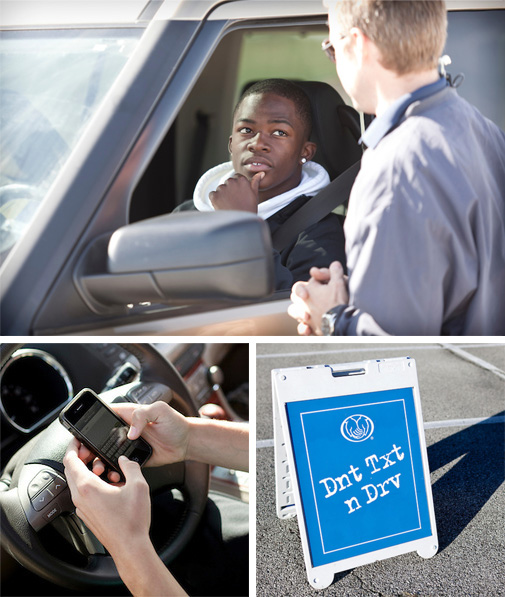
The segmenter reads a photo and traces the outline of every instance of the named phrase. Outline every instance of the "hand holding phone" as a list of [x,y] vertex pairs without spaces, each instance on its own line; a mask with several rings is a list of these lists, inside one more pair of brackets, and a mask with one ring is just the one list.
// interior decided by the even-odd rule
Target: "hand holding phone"
[[118,463],[118,458],[123,455],[141,465],[145,464],[152,454],[152,447],[141,437],[131,440],[127,437],[130,426],[90,389],[83,389],[60,413],[59,418],[61,423],[80,441],[101,460],[121,475],[121,470]]
[[148,545],[151,513],[149,487],[139,466],[131,460],[119,458],[122,474],[122,483],[108,483],[89,470],[87,466],[93,457],[83,458],[83,446],[79,439],[75,438],[70,441],[63,461],[66,479],[71,493],[72,501],[76,509],[76,514],[110,553],[115,558],[127,545],[134,553],[140,544]]

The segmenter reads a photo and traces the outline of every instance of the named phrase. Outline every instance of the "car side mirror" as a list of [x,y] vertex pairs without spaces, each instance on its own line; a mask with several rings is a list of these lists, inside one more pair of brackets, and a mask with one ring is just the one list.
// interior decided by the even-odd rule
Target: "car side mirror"
[[271,241],[267,224],[255,214],[235,211],[182,212],[144,220],[120,228],[112,234],[95,240],[88,248],[81,260],[76,277],[76,283],[90,306],[99,311],[101,307],[149,302],[185,304],[211,300],[246,300],[264,298],[274,291],[274,274]]

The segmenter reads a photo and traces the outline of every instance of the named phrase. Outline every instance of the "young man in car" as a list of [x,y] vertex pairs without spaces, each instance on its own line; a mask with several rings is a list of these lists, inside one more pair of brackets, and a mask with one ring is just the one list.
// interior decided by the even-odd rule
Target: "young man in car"
[[[149,536],[151,508],[148,486],[138,464],[123,456],[118,459],[125,481],[121,484],[118,472],[108,472],[109,483],[100,478],[106,467],[76,439],[72,439],[64,458],[65,473],[77,514],[109,552],[124,583],[134,596],[179,596],[187,594],[158,556]],[[132,404],[114,404],[113,408],[130,426],[128,438],[133,440],[141,435],[153,447],[153,453],[145,466],[156,466],[189,460],[240,470],[249,470],[249,440],[248,425],[226,421],[185,417],[164,402],[156,402],[147,406]],[[197,586],[205,583],[198,576],[204,579],[213,554],[206,554],[205,569],[200,570],[194,562],[186,576],[196,577],[192,582]],[[230,549],[237,552],[237,561],[241,556],[241,545],[236,536]],[[244,562],[240,562],[242,569],[248,570],[248,556]],[[221,563],[226,569],[233,565],[229,560]],[[93,461],[93,473],[86,466]],[[210,587],[200,587],[207,595]],[[235,574],[236,570],[229,570],[230,579]],[[212,574],[217,575],[223,572],[216,569]]]
[[[214,167],[203,175],[195,187],[193,200],[183,204],[178,209],[197,209],[201,211],[232,209],[256,213],[266,221],[273,235],[289,217],[330,182],[329,175],[321,165],[311,161],[317,146],[309,140],[312,124],[310,100],[302,89],[292,82],[281,79],[269,79],[253,85],[242,95],[234,111],[232,133],[229,140],[231,161]],[[344,237],[340,222],[336,214],[329,214],[318,222],[308,227],[279,251],[274,250],[275,284],[277,290],[290,288],[295,281],[308,279],[311,265],[328,266],[335,258],[345,263]]]
[[311,281],[293,286],[289,314],[299,321],[299,334],[352,335],[496,335],[505,334],[505,160],[505,134],[458,95],[449,82],[438,74],[437,63],[445,44],[447,22],[446,9],[443,1],[389,2],[366,0],[358,2],[328,0],[330,35],[339,78],[358,109],[377,116],[361,139],[367,148],[351,194],[345,226],[348,284],[338,263],[327,269],[313,268]]

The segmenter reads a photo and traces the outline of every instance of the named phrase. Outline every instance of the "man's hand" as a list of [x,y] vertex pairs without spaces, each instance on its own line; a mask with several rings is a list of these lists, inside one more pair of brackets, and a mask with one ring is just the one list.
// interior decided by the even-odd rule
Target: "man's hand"
[[250,182],[244,175],[236,174],[218,187],[217,189],[209,194],[212,204],[216,210],[234,210],[247,211],[253,213],[257,213],[258,209],[259,195],[259,185],[265,174],[264,172],[259,172],[253,176]]
[[299,322],[298,331],[299,335],[309,335],[313,334],[322,335],[321,328],[321,320],[324,313],[335,306],[348,303],[347,281],[342,266],[339,262],[333,262],[329,268],[310,268],[311,279],[307,282],[298,282],[293,286],[291,296],[292,304],[288,309],[288,314]]
[[120,456],[119,464],[126,481],[116,484],[108,483],[89,471],[86,465],[93,457],[89,452],[85,458],[80,450],[80,442],[73,438],[68,447],[63,462],[65,469],[65,475],[71,492],[72,500],[76,508],[76,513],[113,556],[119,546],[149,541],[150,505],[149,489],[138,464]]
[[115,563],[120,576],[132,594],[140,597],[152,595],[178,596],[187,595],[158,556],[150,540],[149,533],[151,518],[151,506],[148,485],[143,476],[139,465],[123,456],[119,457],[119,464],[125,479],[124,483],[114,484],[104,481],[88,470],[86,465],[95,457],[88,451],[83,451],[78,440],[74,438],[70,443],[64,458],[65,474],[77,515],[93,533],[109,552]]

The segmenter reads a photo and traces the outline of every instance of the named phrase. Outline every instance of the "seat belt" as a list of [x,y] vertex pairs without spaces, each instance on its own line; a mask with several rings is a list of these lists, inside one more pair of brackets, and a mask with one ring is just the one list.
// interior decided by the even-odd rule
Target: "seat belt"
[[272,245],[275,250],[280,251],[301,232],[322,219],[336,208],[348,200],[355,179],[359,171],[361,164],[361,160],[358,160],[329,184],[310,199],[285,221],[276,231],[272,236]]

